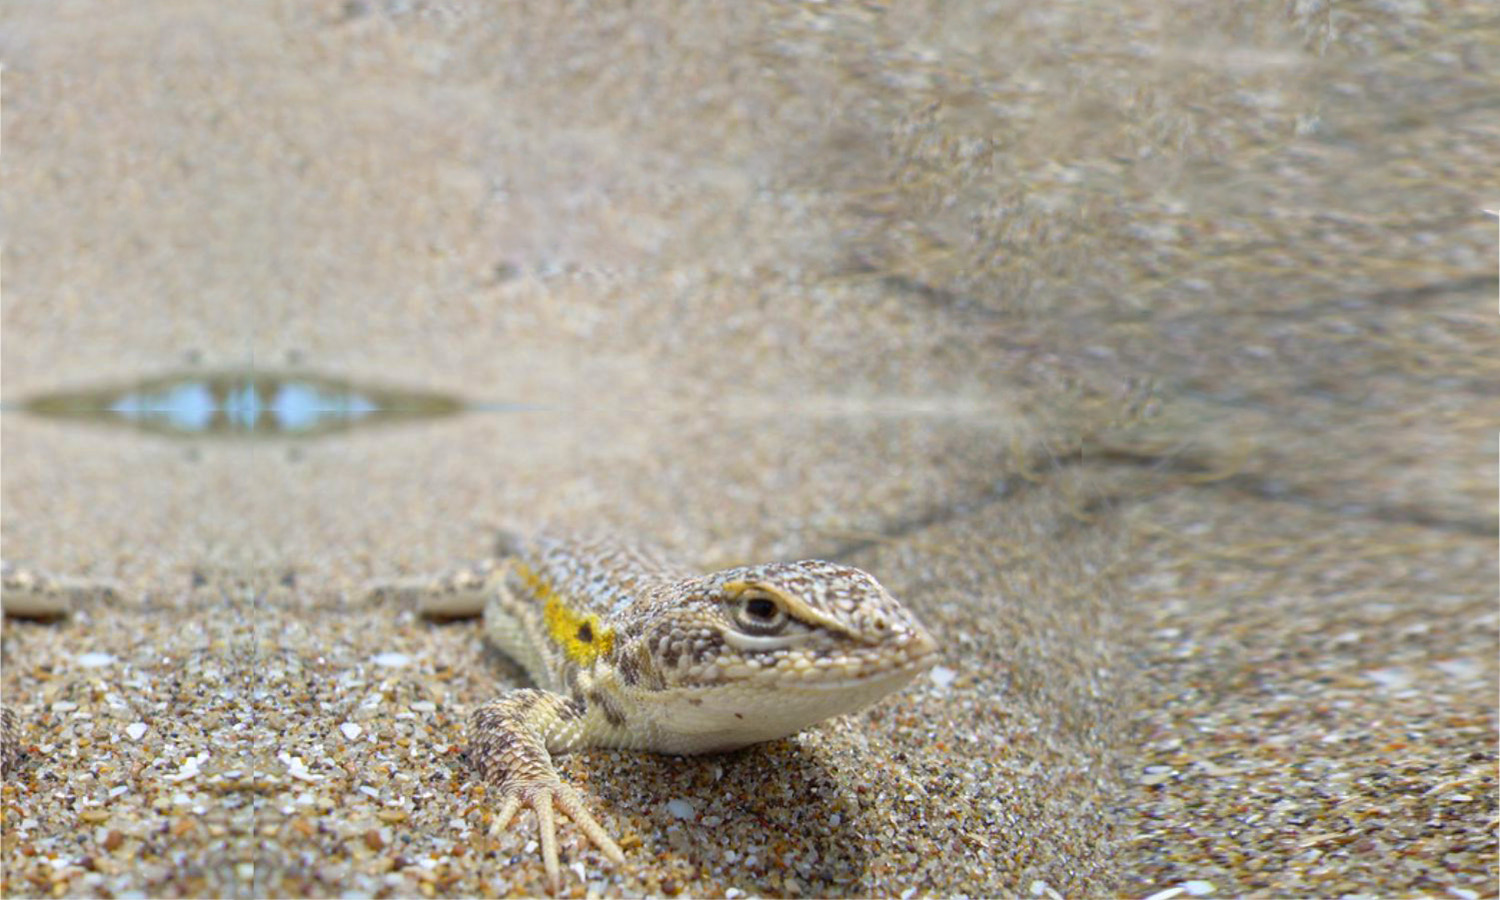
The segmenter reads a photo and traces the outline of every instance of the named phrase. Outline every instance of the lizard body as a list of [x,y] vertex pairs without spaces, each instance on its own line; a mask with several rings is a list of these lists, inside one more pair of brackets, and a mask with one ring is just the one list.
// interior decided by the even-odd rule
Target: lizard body
[[724,751],[786,736],[832,716],[855,711],[900,688],[935,661],[936,643],[910,612],[863,570],[818,560],[739,567],[699,576],[646,550],[603,539],[547,535],[502,546],[503,557],[445,576],[417,593],[424,612],[446,615],[483,611],[487,636],[525,669],[537,687],[510,691],[475,710],[468,721],[469,757],[484,778],[500,788],[502,802],[492,830],[504,829],[523,805],[537,813],[545,868],[554,891],[559,882],[553,807],[563,810],[611,860],[623,863],[623,853],[553,768],[552,755],[590,747],[612,747],[678,754]]

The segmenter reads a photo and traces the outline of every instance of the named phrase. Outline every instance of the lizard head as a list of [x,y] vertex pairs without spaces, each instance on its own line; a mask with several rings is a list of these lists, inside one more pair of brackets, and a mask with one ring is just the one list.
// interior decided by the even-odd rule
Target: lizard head
[[831,715],[854,711],[901,687],[935,662],[937,644],[925,628],[867,572],[822,560],[734,568],[672,586],[673,602],[656,605],[658,618],[635,644],[636,657],[653,672],[658,687],[684,698],[673,727],[707,736],[722,731],[722,749],[789,734]]
[[818,560],[729,569],[704,579],[705,606],[717,607],[718,635],[725,650],[719,668],[734,668],[736,660],[753,663],[775,678],[832,686],[899,670],[930,665],[937,645],[923,626],[869,574],[858,569]]

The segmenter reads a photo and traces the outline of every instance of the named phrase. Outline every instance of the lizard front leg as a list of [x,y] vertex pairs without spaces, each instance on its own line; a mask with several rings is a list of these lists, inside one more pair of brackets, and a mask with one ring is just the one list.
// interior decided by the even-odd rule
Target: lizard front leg
[[516,689],[477,709],[469,719],[470,757],[482,776],[500,789],[503,801],[490,830],[495,835],[507,827],[523,805],[534,810],[538,822],[543,860],[551,892],[558,892],[560,877],[554,815],[557,808],[567,815],[607,857],[617,864],[624,864],[624,853],[587,810],[579,793],[561,780],[551,760],[552,753],[564,753],[587,745],[591,714],[584,702],[539,689]]

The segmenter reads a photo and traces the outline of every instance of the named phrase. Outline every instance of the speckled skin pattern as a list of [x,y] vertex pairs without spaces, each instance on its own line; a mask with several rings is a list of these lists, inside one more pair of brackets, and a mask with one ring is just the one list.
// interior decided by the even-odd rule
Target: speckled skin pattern
[[0,704],[0,776],[8,772],[19,754],[19,737],[17,733],[18,725],[16,716],[8,706]]
[[936,641],[869,573],[819,560],[740,567],[699,576],[644,549],[600,538],[543,535],[530,540],[503,540],[501,558],[438,580],[420,599],[425,610],[452,614],[484,606],[485,630],[495,643],[524,667],[538,687],[511,691],[476,710],[469,719],[469,757],[482,775],[500,789],[503,802],[492,828],[503,830],[523,805],[536,810],[545,865],[554,890],[559,882],[553,807],[564,811],[610,859],[622,863],[624,855],[553,768],[551,755],[589,747],[616,747],[677,754],[723,751],[789,735],[829,717],[855,711],[902,687],[935,661]]

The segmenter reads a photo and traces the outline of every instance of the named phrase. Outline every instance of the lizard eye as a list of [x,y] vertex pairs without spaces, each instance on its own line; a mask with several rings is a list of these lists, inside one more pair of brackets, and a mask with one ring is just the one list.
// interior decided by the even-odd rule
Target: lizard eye
[[777,601],[763,593],[751,592],[742,596],[734,616],[736,625],[747,633],[759,635],[775,634],[784,629],[788,621],[787,613]]

